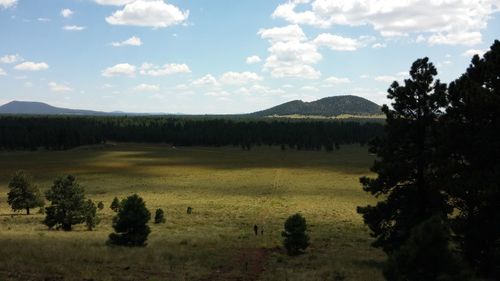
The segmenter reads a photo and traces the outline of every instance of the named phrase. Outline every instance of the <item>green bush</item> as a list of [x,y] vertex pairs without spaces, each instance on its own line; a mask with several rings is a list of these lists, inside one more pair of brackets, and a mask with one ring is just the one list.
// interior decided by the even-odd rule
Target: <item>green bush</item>
[[160,208],[156,210],[154,219],[154,223],[156,224],[165,223],[166,221],[166,220],[164,216],[164,211]]
[[144,200],[136,194],[130,196],[122,201],[117,215],[113,219],[113,227],[115,231],[109,235],[109,242],[110,244],[126,246],[145,246],[145,243],[150,232],[150,228],[147,224],[151,216],[150,211],[146,208]]
[[114,211],[114,212],[118,212],[120,207],[120,202],[118,198],[116,197],[115,197],[112,202],[110,206],[110,209]]
[[309,238],[307,234],[306,235],[307,226],[305,218],[299,214],[295,214],[287,219],[284,225],[285,230],[282,233],[282,237],[285,238],[283,242],[288,254],[291,255],[297,255],[303,252],[309,245]]

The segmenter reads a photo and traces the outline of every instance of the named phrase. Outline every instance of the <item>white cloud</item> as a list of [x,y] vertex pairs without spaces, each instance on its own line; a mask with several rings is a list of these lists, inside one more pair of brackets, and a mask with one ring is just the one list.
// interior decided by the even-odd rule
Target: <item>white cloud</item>
[[374,80],[382,82],[392,82],[397,80],[398,79],[394,76],[388,75],[382,75],[380,76],[376,76],[374,79]]
[[102,71],[102,76],[106,77],[123,76],[127,76],[131,77],[135,76],[136,68],[135,66],[127,63],[120,63],[106,69]]
[[70,92],[74,90],[72,88],[68,86],[63,84],[59,84],[55,82],[49,82],[48,85],[51,91],[54,92]]
[[0,69],[0,76],[5,76],[6,74],[6,73],[1,67]]
[[348,78],[338,77],[332,76],[324,80],[327,84],[344,84],[351,83],[350,79]]
[[63,27],[64,30],[69,31],[81,31],[86,29],[87,28],[83,26],[71,25],[67,25]]
[[67,9],[62,9],[60,13],[62,17],[66,18],[70,18],[74,13],[72,10],[65,8]]
[[363,45],[355,39],[349,38],[331,34],[327,33],[322,33],[315,38],[313,42],[318,46],[325,46],[333,50],[340,51],[354,51]]
[[227,91],[215,91],[211,92],[208,92],[204,94],[205,96],[220,97],[226,97],[230,96],[230,92],[229,94]]
[[133,36],[128,39],[121,42],[112,42],[111,45],[115,47],[126,46],[141,46],[142,44],[142,42],[140,38],[135,36]]
[[37,63],[29,61],[28,62],[24,62],[15,66],[14,69],[24,71],[38,71],[45,70],[49,68],[49,66],[47,63],[43,62]]
[[220,77],[219,81],[224,84],[231,85],[242,85],[255,82],[262,81],[263,79],[262,77],[255,73],[251,72],[226,72]]
[[[273,18],[280,18],[294,24],[305,24],[325,28],[335,25],[353,26],[370,25],[384,37],[417,35],[424,36],[420,33],[427,33],[429,44],[459,44],[472,45],[481,42],[482,37],[480,31],[484,29],[492,15],[500,9],[500,3],[496,0],[479,0],[475,1],[465,0],[439,0],[384,1],[376,0],[316,0],[312,1],[289,1],[278,6],[273,14]],[[297,7],[304,4],[305,6]]]
[[17,4],[18,0],[0,0],[0,8],[8,8],[13,7]]
[[471,57],[477,54],[477,55],[482,56],[486,51],[478,49],[470,49],[468,50],[463,53],[462,52],[462,56]]
[[207,74],[207,75],[192,82],[193,85],[198,86],[217,86],[218,84],[216,78],[209,74]]
[[269,71],[274,78],[283,78],[287,77],[309,79],[318,79],[322,74],[312,66],[321,60],[322,56],[318,51],[317,45],[311,42],[306,41],[307,38],[301,28],[297,25],[291,25],[286,27],[266,29],[262,29],[257,33],[264,39],[268,39],[271,45],[268,49],[270,54],[266,59],[263,69],[265,71]]
[[144,84],[140,84],[135,87],[134,90],[140,92],[158,92],[160,89],[161,88],[157,85]]
[[136,0],[95,0],[96,3],[102,5],[108,5],[121,6],[132,2]]
[[184,73],[190,73],[191,71],[187,65],[185,64],[166,64],[162,66],[152,65],[154,64],[148,63],[143,63],[140,68],[140,73],[143,75],[156,76],[154,77],[160,76],[164,76],[173,74]]
[[303,41],[307,39],[302,29],[297,25],[291,25],[283,27],[277,27],[266,29],[260,29],[257,34],[261,36],[261,38],[270,40],[271,42],[286,41]]
[[388,46],[384,43],[376,43],[372,45],[372,48],[376,49],[385,48]]
[[43,22],[48,22],[52,21],[48,18],[44,18],[41,17],[37,18],[38,21]]
[[186,21],[189,15],[189,11],[182,11],[177,7],[173,5],[165,3],[163,0],[138,0],[126,4],[122,10],[115,11],[111,16],[105,18],[109,24],[116,25],[126,25],[162,28],[174,25],[180,24]]
[[22,57],[17,54],[13,54],[15,55],[6,55],[0,58],[0,62],[7,64],[10,64],[15,63],[22,60]]
[[246,59],[246,63],[249,64],[256,64],[261,62],[262,61],[260,57],[255,55],[253,56],[247,57]]

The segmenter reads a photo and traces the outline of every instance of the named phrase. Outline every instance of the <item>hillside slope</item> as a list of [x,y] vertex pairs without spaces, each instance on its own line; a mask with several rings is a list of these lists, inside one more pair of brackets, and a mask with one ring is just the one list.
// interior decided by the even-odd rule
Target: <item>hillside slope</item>
[[313,102],[305,102],[298,100],[285,103],[266,110],[260,111],[251,114],[249,115],[261,117],[279,115],[277,116],[296,115],[335,116],[344,114],[355,115],[374,115],[381,114],[380,106],[366,99],[357,96],[349,95],[344,96],[336,96],[324,98]]

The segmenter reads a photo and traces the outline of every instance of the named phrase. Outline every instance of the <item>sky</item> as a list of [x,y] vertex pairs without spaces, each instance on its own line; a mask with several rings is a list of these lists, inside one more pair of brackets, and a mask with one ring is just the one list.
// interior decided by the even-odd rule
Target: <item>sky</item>
[[253,112],[296,99],[311,101],[334,95],[357,95],[381,104],[387,103],[387,91],[392,81],[404,81],[413,61],[427,55],[439,71],[438,78],[447,83],[459,77],[465,70],[474,54],[482,55],[500,35],[500,0],[289,0],[4,0],[0,0],[0,105],[15,100],[45,102],[56,106],[81,109],[151,113],[226,114]]

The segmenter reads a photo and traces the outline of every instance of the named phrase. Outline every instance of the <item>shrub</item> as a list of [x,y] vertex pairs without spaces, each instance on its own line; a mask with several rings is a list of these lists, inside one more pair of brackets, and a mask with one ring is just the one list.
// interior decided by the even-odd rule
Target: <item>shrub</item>
[[102,201],[99,201],[97,205],[97,207],[99,210],[103,210],[104,209],[104,205]]
[[150,232],[150,228],[147,224],[151,216],[150,211],[146,208],[144,200],[136,194],[130,196],[122,201],[117,215],[113,219],[113,227],[116,232],[109,234],[109,243],[112,244],[126,246],[145,246],[145,243]]
[[96,225],[100,223],[100,219],[97,216],[97,208],[95,204],[92,200],[88,199],[85,203],[84,209],[85,219],[85,223],[87,227],[88,230],[91,231],[96,227]]
[[464,265],[453,252],[449,249],[449,229],[439,216],[435,216],[418,225],[412,230],[409,239],[402,244],[401,248],[389,255],[389,259],[384,274],[388,281],[406,280],[408,281],[433,280],[448,281],[471,280],[465,269]]
[[120,207],[120,202],[118,198],[116,197],[115,197],[112,202],[110,206],[110,207],[114,212],[118,212]]
[[160,208],[156,210],[154,219],[154,223],[156,224],[165,223],[164,211]]
[[285,238],[283,243],[289,255],[297,255],[303,252],[309,245],[309,238],[307,234],[306,235],[307,226],[305,218],[299,214],[295,214],[287,219],[284,226],[285,230],[282,232],[282,236]]

